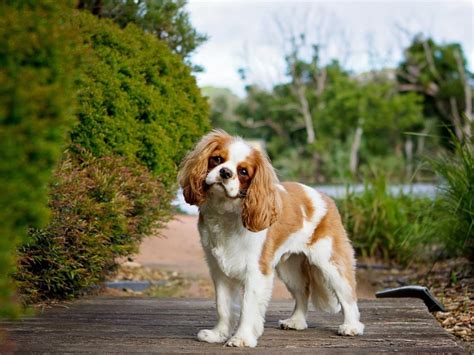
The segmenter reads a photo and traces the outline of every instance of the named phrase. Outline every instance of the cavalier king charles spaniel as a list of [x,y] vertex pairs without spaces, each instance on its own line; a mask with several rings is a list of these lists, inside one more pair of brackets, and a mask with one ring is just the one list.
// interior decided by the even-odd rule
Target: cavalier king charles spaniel
[[[345,321],[338,328],[338,334],[351,336],[363,334],[364,326],[359,320],[356,291],[354,251],[342,224],[341,218],[334,202],[327,196],[307,186],[293,182],[280,182],[266,155],[252,147],[240,138],[231,136],[220,130],[215,130],[205,136],[184,159],[178,177],[186,202],[199,207],[199,218],[198,227],[202,244],[215,288],[216,304],[218,320],[214,328],[198,331],[198,340],[213,343],[224,343],[228,346],[241,347],[256,347],[258,338],[263,334],[266,309],[271,296],[275,271],[285,284],[295,300],[294,311],[290,317],[279,322],[280,328],[300,330],[307,328],[306,318],[309,298],[317,309],[336,313],[342,309]],[[236,305],[240,299],[240,322],[233,335],[238,313]]]

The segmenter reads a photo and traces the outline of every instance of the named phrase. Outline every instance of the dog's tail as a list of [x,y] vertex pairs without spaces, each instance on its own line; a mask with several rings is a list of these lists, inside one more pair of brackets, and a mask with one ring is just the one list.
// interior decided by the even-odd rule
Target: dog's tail
[[338,313],[341,309],[340,304],[335,294],[329,286],[325,280],[321,272],[317,267],[311,266],[310,288],[311,300],[315,308],[326,312],[333,313]]

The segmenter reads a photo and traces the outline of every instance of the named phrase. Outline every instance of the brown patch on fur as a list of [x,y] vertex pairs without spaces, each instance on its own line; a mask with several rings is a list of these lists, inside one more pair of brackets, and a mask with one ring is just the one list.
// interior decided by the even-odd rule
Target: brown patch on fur
[[254,149],[246,163],[253,168],[253,177],[245,183],[251,182],[246,189],[242,207],[242,220],[244,227],[253,232],[257,232],[270,227],[278,220],[281,212],[281,200],[275,184],[278,182],[275,172],[267,157],[260,152]]
[[[237,171],[238,177],[240,184],[240,190],[246,192],[248,189],[251,183],[251,181],[255,173],[255,170],[257,155],[253,150],[250,155],[245,161],[240,163],[237,167]],[[246,169],[248,173],[248,175],[247,176],[243,175],[240,173],[242,169]]]
[[333,249],[331,260],[337,267],[343,276],[349,283],[352,289],[353,295],[355,297],[356,284],[354,267],[355,263],[353,249],[343,226],[339,212],[335,203],[331,198],[324,194],[320,193],[327,206],[327,212],[316,228],[309,243],[307,244],[312,245],[322,238],[327,237],[332,237],[332,251]]
[[276,252],[292,233],[296,232],[302,228],[304,217],[301,208],[303,206],[307,220],[311,218],[314,212],[314,208],[310,199],[305,192],[303,187],[296,183],[286,182],[282,184],[287,192],[278,190],[282,203],[282,210],[279,219],[270,228],[263,246],[259,262],[260,269],[263,274],[267,275],[271,273],[271,264],[274,258]]
[[178,179],[179,183],[183,190],[183,194],[187,203],[199,206],[205,201],[205,181],[209,167],[209,160],[210,156],[221,155],[225,160],[226,156],[225,149],[232,140],[232,136],[221,130],[213,130],[202,138],[198,143],[193,151],[187,155],[181,164]]
[[[217,149],[213,151],[208,159],[208,172],[210,171],[217,166],[228,160],[228,149],[226,149],[226,144],[225,142],[223,146],[219,145]],[[219,163],[215,162],[214,158],[217,158],[215,157],[220,157],[223,161]]]

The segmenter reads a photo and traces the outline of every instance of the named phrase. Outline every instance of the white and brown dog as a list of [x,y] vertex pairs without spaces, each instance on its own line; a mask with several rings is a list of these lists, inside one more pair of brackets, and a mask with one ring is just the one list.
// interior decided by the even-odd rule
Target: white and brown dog
[[[365,326],[360,322],[356,295],[355,262],[353,249],[343,227],[340,216],[334,203],[330,198],[302,184],[291,182],[280,183],[267,157],[244,142],[241,138],[233,137],[222,131],[215,130],[205,136],[183,161],[178,179],[187,203],[198,206],[200,211],[198,226],[203,247],[215,287],[218,321],[213,329],[199,331],[198,340],[214,343],[227,342],[226,346],[255,347],[258,339],[263,333],[265,312],[271,296],[275,269],[297,302],[290,318],[280,321],[280,328],[301,330],[307,328],[306,318],[309,297],[316,308],[334,313],[343,310],[344,321],[338,330],[339,334],[352,336],[362,334]],[[241,304],[240,319],[236,333],[232,336],[237,316],[235,304],[240,299]]]

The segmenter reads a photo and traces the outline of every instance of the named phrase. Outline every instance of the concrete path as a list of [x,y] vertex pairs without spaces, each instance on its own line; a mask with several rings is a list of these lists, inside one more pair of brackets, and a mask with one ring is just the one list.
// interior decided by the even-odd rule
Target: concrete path
[[195,339],[198,330],[212,327],[216,319],[213,302],[208,300],[132,298],[112,298],[98,297],[74,302],[66,308],[64,304],[46,310],[41,316],[16,322],[0,322],[0,327],[7,331],[7,341],[0,349],[1,354],[13,352],[69,353],[73,352],[114,353],[144,352],[151,353],[221,353],[269,353],[273,354],[302,353],[408,352],[413,353],[427,352],[462,353],[463,349],[456,344],[454,337],[443,330],[419,300],[408,299],[360,300],[361,319],[366,325],[365,335],[357,337],[342,337],[335,334],[342,319],[341,314],[333,315],[313,311],[309,312],[309,329],[302,331],[281,330],[277,328],[278,320],[287,318],[293,307],[293,303],[288,301],[275,301],[270,304],[264,333],[256,349],[223,348],[221,344],[200,343]]

